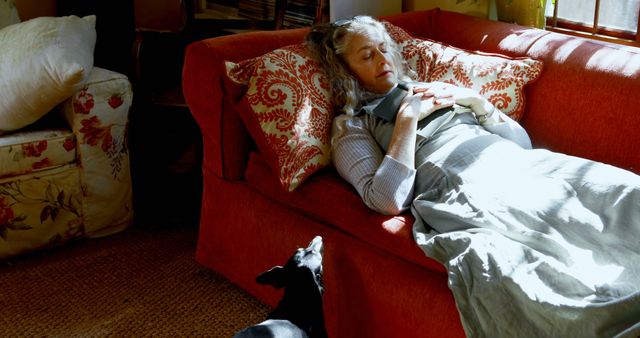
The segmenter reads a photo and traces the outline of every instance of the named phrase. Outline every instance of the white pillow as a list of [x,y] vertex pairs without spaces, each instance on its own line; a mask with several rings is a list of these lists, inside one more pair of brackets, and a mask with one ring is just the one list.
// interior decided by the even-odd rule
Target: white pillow
[[95,15],[80,18],[76,16],[56,17],[41,17],[8,26],[0,30],[0,93],[0,132],[19,129],[36,121],[60,103],[82,88],[93,67],[93,54],[96,40]]
[[20,21],[17,10],[14,3],[14,0],[0,0],[0,29],[15,23],[19,23]]

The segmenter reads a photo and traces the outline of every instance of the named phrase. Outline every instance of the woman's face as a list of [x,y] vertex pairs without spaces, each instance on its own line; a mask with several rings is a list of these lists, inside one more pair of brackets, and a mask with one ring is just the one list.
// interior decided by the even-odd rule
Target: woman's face
[[398,81],[396,71],[392,59],[390,48],[385,42],[381,33],[373,31],[368,34],[361,34],[357,33],[353,34],[343,54],[343,58],[352,73],[363,87],[370,91],[375,93],[384,94],[391,90]]

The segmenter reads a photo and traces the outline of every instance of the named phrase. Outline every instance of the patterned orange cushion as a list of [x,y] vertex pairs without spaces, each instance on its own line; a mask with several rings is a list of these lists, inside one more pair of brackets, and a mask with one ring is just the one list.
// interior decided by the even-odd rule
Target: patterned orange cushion
[[427,39],[414,38],[401,28],[385,21],[386,27],[392,37],[402,48],[403,56],[410,66],[416,73],[416,81],[430,82],[437,81],[446,82],[462,87],[472,88],[477,91],[503,112],[517,121],[521,119],[525,109],[525,97],[523,89],[525,85],[534,81],[540,76],[543,66],[543,62],[527,57],[509,57],[502,55],[468,51]]
[[306,46],[299,44],[277,49],[262,56],[237,63],[226,62],[227,72],[230,79],[239,84],[247,85],[247,91],[239,106],[239,112],[261,152],[267,156],[270,165],[278,174],[281,185],[288,191],[292,191],[314,172],[330,164],[330,131],[333,114],[327,78],[315,62],[308,57]]

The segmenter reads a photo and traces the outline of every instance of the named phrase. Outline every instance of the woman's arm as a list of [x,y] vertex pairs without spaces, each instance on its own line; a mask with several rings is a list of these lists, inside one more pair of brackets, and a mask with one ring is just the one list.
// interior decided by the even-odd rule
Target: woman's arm
[[[415,177],[414,162],[406,166],[407,157],[400,161],[390,156],[385,155],[369,131],[367,121],[367,117],[343,118],[338,117],[334,122],[334,138],[332,144],[332,158],[338,173],[356,189],[366,205],[370,208],[383,214],[396,215],[409,208],[413,196],[413,185]],[[400,146],[399,142],[396,146]]]
[[420,98],[412,97],[413,93],[409,89],[409,93],[400,106],[396,117],[394,129],[388,146],[387,155],[408,167],[414,168],[415,164],[415,149],[417,126],[420,117],[419,112],[421,102]]
[[394,125],[391,138],[385,155],[370,132],[366,117],[349,118],[345,116],[336,118],[334,122],[334,138],[332,142],[334,164],[340,175],[354,186],[366,204],[372,209],[385,214],[399,214],[408,208],[413,198],[413,185],[415,177],[415,151],[417,124],[419,120],[437,110],[446,106],[436,103],[432,96],[421,93],[415,94],[411,88],[401,104]]
[[474,113],[483,127],[490,132],[512,141],[526,149],[532,148],[529,136],[521,125],[499,110],[485,98],[480,95],[477,91],[469,88],[458,87],[450,84],[439,82],[432,82],[414,90],[417,92],[431,96],[445,104],[448,99],[450,104],[454,103],[471,108]]

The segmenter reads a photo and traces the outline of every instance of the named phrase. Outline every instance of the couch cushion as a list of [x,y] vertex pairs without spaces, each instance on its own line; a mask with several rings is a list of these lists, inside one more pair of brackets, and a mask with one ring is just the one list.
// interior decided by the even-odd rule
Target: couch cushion
[[330,131],[333,114],[330,99],[328,80],[317,64],[308,57],[306,48],[302,43],[274,50],[262,56],[237,63],[227,62],[229,78],[239,84],[247,84],[246,95],[242,97],[237,105],[237,109],[260,150],[266,156],[269,164],[278,175],[283,188],[292,192],[309,176],[330,163]]
[[0,30],[0,93],[0,133],[20,129],[38,120],[60,103],[82,88],[93,67],[93,52],[96,39],[95,16],[80,18],[75,15],[65,17],[41,17],[8,26]]
[[368,209],[357,194],[355,190],[338,175],[332,167],[327,168],[310,177],[305,183],[293,192],[284,192],[280,187],[278,181],[262,155],[252,152],[250,156],[246,174],[246,178],[249,184],[264,194],[288,206],[313,218],[330,224],[385,251],[438,273],[445,274],[445,269],[441,264],[425,256],[414,242],[412,232],[413,217],[408,212],[399,216],[387,216]]
[[417,81],[430,82],[439,81],[453,84],[460,87],[472,88],[477,91],[499,109],[515,120],[520,120],[524,113],[525,103],[524,86],[538,79],[541,74],[543,66],[543,62],[527,57],[510,57],[504,55],[470,51],[458,48],[432,40],[423,38],[414,38],[401,28],[389,22],[383,22],[392,37],[401,47],[404,58],[415,72]]
[[18,132],[7,135],[0,136],[0,178],[4,178],[23,174],[62,166],[74,162],[76,158],[76,141],[74,135],[70,130],[60,129],[49,129],[47,130],[38,130]]

